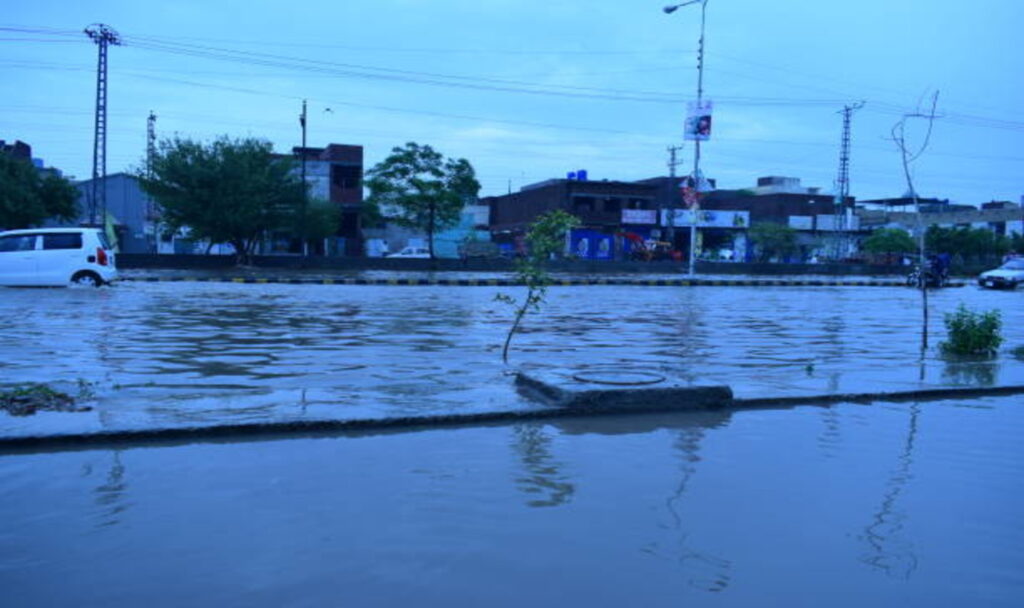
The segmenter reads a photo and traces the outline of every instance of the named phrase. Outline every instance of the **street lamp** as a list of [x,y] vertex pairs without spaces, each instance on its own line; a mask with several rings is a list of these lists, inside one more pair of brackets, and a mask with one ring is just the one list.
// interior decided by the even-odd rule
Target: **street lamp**
[[[689,271],[690,276],[695,274],[696,241],[696,232],[697,212],[699,208],[699,196],[701,185],[699,168],[700,162],[700,137],[695,137],[694,169],[692,177],[694,190],[697,194],[696,201],[691,208],[690,238]],[[667,6],[662,9],[666,14],[670,14],[683,7],[699,3],[701,7],[701,30],[698,49],[698,75],[696,108],[701,108],[703,104],[703,78],[704,56],[704,37],[707,0],[688,0],[690,1]]]

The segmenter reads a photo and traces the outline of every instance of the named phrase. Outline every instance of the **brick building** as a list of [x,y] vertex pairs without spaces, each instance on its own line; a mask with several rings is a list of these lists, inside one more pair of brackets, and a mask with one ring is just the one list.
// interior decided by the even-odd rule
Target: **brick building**
[[361,211],[363,199],[362,179],[363,175],[363,147],[358,145],[330,144],[324,148],[302,147],[293,147],[293,155],[301,163],[304,157],[306,168],[306,179],[310,189],[310,197],[329,201],[339,206],[341,210],[341,224],[337,235],[338,239],[334,253],[349,256],[362,256]]
[[[579,218],[582,224],[570,234],[570,250],[575,255],[597,259],[612,259],[621,253],[621,239],[616,241],[615,235],[628,228],[647,232],[656,222],[656,208],[657,188],[653,185],[634,182],[606,181],[592,181],[576,179],[552,179],[522,187],[519,192],[499,196],[482,198],[481,203],[490,207],[490,227],[493,240],[508,253],[522,251],[522,238],[530,223],[543,213],[555,210],[562,210]],[[634,226],[628,224],[630,217],[641,223]]]

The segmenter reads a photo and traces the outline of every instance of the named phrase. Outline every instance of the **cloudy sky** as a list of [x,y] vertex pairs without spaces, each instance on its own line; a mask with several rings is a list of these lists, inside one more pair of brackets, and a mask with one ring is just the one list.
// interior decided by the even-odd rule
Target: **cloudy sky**
[[[662,0],[365,0],[285,2],[192,0],[159,3],[130,0],[8,2],[0,18],[0,139],[27,141],[36,156],[82,179],[91,175],[97,49],[81,31],[91,23],[107,23],[119,32],[125,45],[110,48],[108,173],[139,167],[145,152],[147,114],[156,112],[158,135],[210,139],[220,135],[266,137],[282,152],[300,143],[299,115],[303,98],[309,102],[309,144],[346,143],[364,145],[367,167],[382,159],[392,147],[412,140],[473,162],[487,196],[585,167],[593,179],[632,180],[667,174],[667,146],[682,144],[681,126],[696,91],[700,5],[688,6],[666,16]],[[938,90],[938,115],[929,147],[913,167],[919,193],[966,203],[1022,199],[1024,184],[1024,56],[1018,41],[1024,18],[1024,1],[862,0],[853,3],[812,0],[710,0],[707,6],[705,94],[716,105],[713,140],[702,146],[702,169],[726,188],[750,187],[760,175],[786,175],[831,192],[837,171],[843,105],[867,102],[854,118],[850,192],[860,199],[902,195],[907,188],[890,130],[903,114],[926,108],[931,95]],[[911,144],[920,143],[926,122],[913,118],[906,133]],[[692,164],[692,144],[681,151],[684,172]]]

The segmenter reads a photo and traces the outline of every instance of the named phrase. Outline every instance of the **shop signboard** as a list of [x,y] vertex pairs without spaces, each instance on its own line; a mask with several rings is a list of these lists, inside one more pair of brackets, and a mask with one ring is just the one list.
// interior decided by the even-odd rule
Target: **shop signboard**
[[657,221],[657,210],[632,209],[622,209],[621,223],[624,225],[654,225]]
[[[693,225],[696,217],[696,227],[703,228],[728,228],[745,229],[749,227],[749,211],[705,210],[675,209],[673,225],[677,227],[687,227]],[[668,225],[669,210],[664,210],[662,216],[662,225]]]

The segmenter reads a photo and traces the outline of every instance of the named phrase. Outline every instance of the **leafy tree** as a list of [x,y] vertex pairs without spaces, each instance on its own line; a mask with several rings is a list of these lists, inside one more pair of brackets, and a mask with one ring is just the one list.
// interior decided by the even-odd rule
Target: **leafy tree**
[[78,217],[77,201],[79,194],[76,188],[67,180],[50,173],[44,174],[35,168],[30,162],[16,158],[7,153],[0,152],[0,227],[8,229],[25,228],[38,226],[51,217],[65,221],[71,221]]
[[752,225],[749,234],[751,241],[758,247],[760,260],[765,261],[776,256],[782,258],[792,254],[798,250],[797,241],[797,231],[791,227],[775,223],[765,222]]
[[1015,252],[1019,254],[1024,254],[1024,234],[1013,232],[1010,238],[1010,250]]
[[317,198],[310,200],[304,214],[300,213],[294,215],[291,229],[296,234],[305,236],[308,240],[316,241],[336,235],[341,222],[341,210],[337,205],[326,200]]
[[546,270],[547,261],[554,255],[558,254],[565,246],[564,238],[567,231],[579,224],[579,218],[560,210],[554,210],[539,216],[531,225],[526,236],[527,254],[516,262],[516,274],[519,281],[527,287],[527,295],[521,303],[514,298],[505,294],[497,294],[496,299],[516,307],[516,314],[513,324],[508,331],[502,352],[503,362],[507,364],[509,347],[512,338],[518,329],[523,318],[529,310],[539,311],[540,305],[544,300],[547,287],[552,281]]
[[465,159],[447,159],[428,145],[421,145],[411,142],[402,147],[393,148],[390,155],[367,172],[366,184],[370,191],[366,207],[382,210],[385,215],[398,214],[390,219],[403,226],[427,232],[430,257],[434,258],[434,234],[456,224],[466,200],[475,197],[481,188],[471,164]]
[[982,228],[963,227],[945,228],[933,225],[929,227],[926,233],[926,246],[929,251],[942,252],[968,259],[983,260],[989,258],[1002,256],[1013,247],[1012,239],[998,235],[990,230]]
[[896,228],[880,228],[873,231],[871,235],[864,240],[862,248],[869,253],[882,254],[896,254],[911,253],[917,250],[918,247],[911,236],[904,230]]
[[270,142],[251,138],[233,140],[224,136],[207,145],[189,139],[175,138],[162,141],[151,165],[152,179],[143,174],[139,176],[143,189],[160,205],[163,221],[171,232],[187,226],[193,238],[208,240],[212,243],[229,243],[235,248],[240,264],[249,260],[260,237],[265,231],[295,225],[295,216],[301,214],[304,186],[293,170],[293,160],[273,155]]

